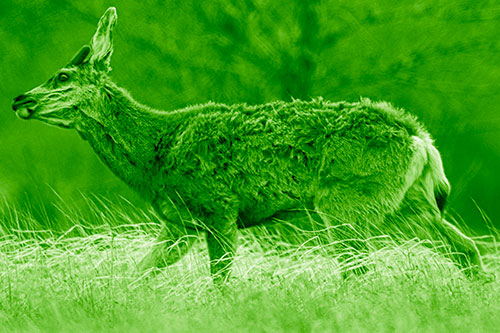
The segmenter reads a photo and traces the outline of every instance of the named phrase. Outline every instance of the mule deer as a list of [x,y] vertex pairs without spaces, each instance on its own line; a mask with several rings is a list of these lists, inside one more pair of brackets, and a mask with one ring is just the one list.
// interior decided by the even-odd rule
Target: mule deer
[[218,278],[226,277],[235,250],[237,229],[274,221],[284,217],[291,220],[305,211],[314,213],[316,219],[328,224],[348,223],[354,226],[380,225],[390,217],[401,215],[417,219],[423,228],[431,226],[447,239],[458,263],[465,269],[482,270],[481,258],[475,243],[442,217],[443,204],[451,188],[443,171],[441,158],[428,133],[413,116],[384,102],[373,102],[367,99],[354,103],[340,102],[334,103],[318,99],[310,101],[275,102],[256,106],[207,103],[173,111],[159,111],[140,104],[109,79],[110,59],[113,52],[112,33],[117,19],[116,8],[109,8],[100,19],[97,30],[89,45],[83,46],[70,63],[59,71],[45,83],[15,98],[12,107],[21,119],[38,119],[49,124],[76,130],[92,147],[102,160],[115,174],[149,201],[165,223],[152,250],[139,264],[141,270],[175,263],[189,248],[192,238],[183,236],[200,232],[205,233],[209,251],[211,273]]

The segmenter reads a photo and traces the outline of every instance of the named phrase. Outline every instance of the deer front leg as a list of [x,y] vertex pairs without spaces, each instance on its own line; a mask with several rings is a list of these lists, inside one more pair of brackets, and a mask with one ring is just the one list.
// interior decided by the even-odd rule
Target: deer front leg
[[187,252],[196,238],[196,231],[179,226],[173,223],[163,226],[152,249],[141,261],[138,266],[138,271],[142,273],[152,268],[161,268],[173,264],[183,257]]
[[210,270],[215,283],[225,282],[229,276],[231,266],[235,253],[237,242],[237,227],[235,221],[224,221],[222,224],[207,230],[207,243],[210,261]]

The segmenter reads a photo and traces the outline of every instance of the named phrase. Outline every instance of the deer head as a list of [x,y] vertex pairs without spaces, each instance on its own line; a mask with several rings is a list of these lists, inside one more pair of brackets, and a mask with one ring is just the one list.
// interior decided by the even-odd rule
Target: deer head
[[83,117],[96,118],[99,110],[89,107],[96,94],[103,88],[110,68],[110,59],[113,51],[112,32],[117,20],[117,16],[115,7],[109,7],[101,18],[96,32],[91,40],[90,45],[83,46],[68,65],[58,71],[45,83],[15,98],[12,107],[20,119],[38,119],[52,125],[68,128],[78,127]]

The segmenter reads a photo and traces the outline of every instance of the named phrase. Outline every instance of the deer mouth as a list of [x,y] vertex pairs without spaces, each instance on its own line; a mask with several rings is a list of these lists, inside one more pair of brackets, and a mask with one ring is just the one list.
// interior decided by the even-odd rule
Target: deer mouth
[[13,104],[12,105],[12,109],[15,111],[17,116],[22,119],[27,119],[31,118],[35,111],[35,106],[36,108],[37,103],[34,99],[30,98],[26,98],[26,97],[22,95],[15,99],[15,100]]
[[22,108],[21,108],[16,111],[16,115],[21,119],[26,119],[24,120],[31,118],[31,117],[33,114],[34,110],[29,108],[24,107]]

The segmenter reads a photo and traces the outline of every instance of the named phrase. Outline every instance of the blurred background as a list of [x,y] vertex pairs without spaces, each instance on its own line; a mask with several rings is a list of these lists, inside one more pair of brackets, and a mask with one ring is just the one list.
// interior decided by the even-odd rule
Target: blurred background
[[228,103],[263,103],[275,100],[308,99],[318,96],[334,101],[357,101],[360,96],[389,101],[417,115],[436,139],[452,188],[449,209],[480,234],[486,230],[485,216],[489,216],[493,224],[500,228],[500,81],[500,56],[500,5],[495,1],[455,0],[390,1],[386,0],[271,0],[95,1],[1,0],[0,6],[0,190],[1,204],[29,209],[35,216],[54,222],[64,217],[53,203],[58,200],[83,205],[82,193],[112,198],[121,195],[138,207],[144,205],[138,197],[107,170],[76,132],[51,127],[41,123],[18,120],[11,108],[11,99],[47,80],[55,71],[64,66],[81,46],[89,41],[95,31],[98,20],[109,5],[118,9],[118,23],[114,32],[115,47],[112,76],[119,85],[128,89],[137,100],[152,107],[168,110],[209,101]]

